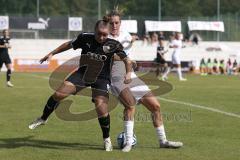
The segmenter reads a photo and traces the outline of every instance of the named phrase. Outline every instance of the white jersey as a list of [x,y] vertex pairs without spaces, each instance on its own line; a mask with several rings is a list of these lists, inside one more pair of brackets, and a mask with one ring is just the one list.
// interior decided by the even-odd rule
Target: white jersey
[[170,46],[178,46],[175,48],[174,49],[172,56],[172,63],[175,64],[181,64],[180,56],[182,47],[182,40],[179,40],[175,39],[171,42]]
[[[118,37],[114,37],[110,35],[108,37],[115,40],[120,42],[123,45],[125,53],[129,56],[130,47],[129,47],[131,44],[132,38],[130,34],[128,32],[120,31],[120,33]],[[124,62],[120,61],[114,61],[113,64],[111,73],[112,77],[120,76],[124,76],[126,75],[126,71],[125,67]]]
[[[136,101],[139,101],[143,96],[147,94],[150,90],[143,81],[141,81],[133,71],[131,74],[132,82],[129,84],[124,84],[125,77],[126,73],[126,70],[124,62],[120,61],[114,61],[113,64],[111,72],[111,90],[114,95],[119,96],[119,95],[121,92],[123,90],[128,87],[129,87],[132,94],[135,97]],[[110,35],[109,34],[109,38],[116,40],[122,43],[123,47],[125,48],[124,50],[129,57],[130,57],[130,50],[132,38],[130,34],[129,33],[124,31],[120,31],[120,33],[118,37],[114,37]]]
[[181,53],[182,45],[182,40],[177,40],[175,39],[172,41],[170,46],[174,46],[174,45],[178,47],[176,48],[174,48],[173,54],[180,54]]

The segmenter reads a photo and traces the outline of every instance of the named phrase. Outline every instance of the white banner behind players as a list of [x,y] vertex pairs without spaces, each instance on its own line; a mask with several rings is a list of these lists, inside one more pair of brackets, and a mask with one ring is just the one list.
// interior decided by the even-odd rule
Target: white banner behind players
[[138,30],[137,25],[137,21],[135,20],[121,20],[121,30],[124,30],[130,33],[137,33]]
[[181,32],[181,22],[179,21],[145,21],[145,24],[146,32],[161,31],[170,31]]
[[9,17],[7,16],[0,16],[0,30],[9,29]]
[[224,32],[224,23],[221,21],[214,21],[210,22],[206,21],[188,21],[189,30],[191,31],[194,30],[201,30],[216,31]]
[[69,23],[68,27],[69,31],[82,31],[82,17],[69,17],[68,21]]

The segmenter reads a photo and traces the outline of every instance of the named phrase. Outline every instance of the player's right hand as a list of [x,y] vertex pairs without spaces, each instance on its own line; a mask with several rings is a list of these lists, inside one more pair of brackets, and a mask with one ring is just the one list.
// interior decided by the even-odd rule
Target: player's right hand
[[11,46],[7,43],[3,45],[5,46],[3,47],[7,48],[11,48]]
[[41,58],[39,62],[40,62],[41,65],[43,62],[51,60],[51,59],[53,55],[51,54],[46,55],[45,57]]
[[127,84],[131,83],[132,81],[131,76],[131,72],[130,72],[126,74],[125,77],[124,83]]

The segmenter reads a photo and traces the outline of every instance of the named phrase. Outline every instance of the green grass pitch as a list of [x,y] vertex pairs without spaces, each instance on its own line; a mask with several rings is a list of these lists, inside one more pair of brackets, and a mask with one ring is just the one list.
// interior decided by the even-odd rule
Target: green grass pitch
[[[50,87],[46,78],[50,74],[38,73],[14,73],[13,78],[14,88],[7,88],[5,85],[5,73],[0,73],[0,160],[83,160],[94,160],[121,160],[125,159],[166,160],[224,160],[228,159],[235,160],[239,159],[240,155],[240,84],[240,78],[237,76],[215,76],[215,75],[203,77],[196,75],[186,75],[188,82],[179,82],[175,75],[171,75],[169,81],[174,86],[174,90],[165,95],[161,96],[161,110],[164,116],[165,127],[167,134],[168,140],[179,140],[184,143],[184,147],[178,150],[164,149],[159,149],[157,138],[150,117],[149,112],[141,105],[137,107],[135,129],[138,145],[129,153],[123,153],[117,148],[116,137],[123,129],[122,114],[123,108],[120,104],[116,109],[111,112],[111,137],[114,147],[114,151],[109,153],[103,151],[103,145],[100,128],[97,119],[82,122],[76,121],[72,122],[59,119],[53,114],[46,125],[32,131],[28,129],[28,124],[41,114],[44,106],[49,95],[53,92]],[[91,109],[93,105],[88,97],[72,96],[69,98],[75,101],[70,110],[75,113]]]

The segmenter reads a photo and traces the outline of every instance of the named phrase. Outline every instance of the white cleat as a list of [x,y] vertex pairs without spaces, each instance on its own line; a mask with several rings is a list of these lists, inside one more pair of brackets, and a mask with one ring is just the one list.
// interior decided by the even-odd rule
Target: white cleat
[[158,80],[166,81],[166,78],[164,77],[162,77]]
[[108,152],[112,151],[113,149],[112,145],[111,140],[110,138],[106,138],[105,140],[104,138],[104,149]]
[[14,87],[14,85],[9,81],[8,80],[6,84],[7,86],[8,87]]
[[122,152],[130,152],[132,148],[132,145],[129,143],[128,143],[123,147]]
[[175,149],[180,148],[184,145],[183,144],[182,142],[166,141],[164,142],[160,142],[160,148],[170,148]]
[[33,129],[32,130],[40,126],[41,125],[43,125],[47,123],[48,122],[40,118],[37,118],[36,120],[32,122],[29,126],[29,129]]
[[159,80],[166,81],[169,79],[167,78],[169,77],[163,76],[159,78]]
[[178,80],[182,81],[186,81],[188,80],[184,78],[182,78]]

